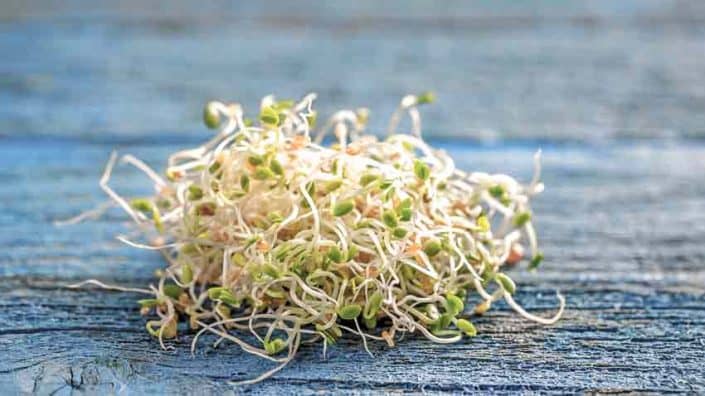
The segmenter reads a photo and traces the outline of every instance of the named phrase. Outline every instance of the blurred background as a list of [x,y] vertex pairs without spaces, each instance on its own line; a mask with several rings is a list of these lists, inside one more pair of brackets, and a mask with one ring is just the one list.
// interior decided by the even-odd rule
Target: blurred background
[[705,3],[697,0],[543,1],[348,1],[326,2],[311,1],[197,2],[183,0],[146,2],[133,0],[115,2],[2,0],[0,8],[0,135],[67,136],[89,139],[128,139],[168,133],[171,137],[203,135],[200,119],[201,105],[208,99],[234,100],[254,107],[260,97],[270,93],[283,97],[298,97],[312,90],[319,93],[318,108],[324,111],[342,107],[365,106],[372,108],[372,126],[381,128],[400,97],[406,93],[432,89],[438,94],[439,104],[423,110],[427,133],[439,137],[475,138],[479,140],[538,139],[554,141],[603,141],[613,139],[700,139],[705,137]]

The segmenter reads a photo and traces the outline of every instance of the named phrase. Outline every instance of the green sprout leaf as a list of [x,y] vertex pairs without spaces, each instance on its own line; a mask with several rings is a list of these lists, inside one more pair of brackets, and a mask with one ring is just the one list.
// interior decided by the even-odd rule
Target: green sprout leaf
[[543,253],[539,252],[537,252],[535,256],[532,259],[529,264],[529,270],[536,270],[544,259],[544,257]]
[[315,128],[317,121],[317,113],[314,111],[312,111],[312,113],[306,117],[306,119],[309,125],[309,128]]
[[338,316],[345,320],[352,320],[358,317],[362,311],[362,307],[357,304],[350,304],[342,307],[338,310]]
[[495,279],[506,292],[513,295],[516,289],[516,286],[513,280],[505,274],[503,273],[500,273],[496,274]]
[[421,105],[433,103],[436,99],[435,93],[434,93],[430,91],[427,91],[422,93],[417,96],[417,104]]
[[437,240],[433,239],[429,240],[424,244],[423,249],[424,253],[430,257],[432,257],[438,254],[442,250],[442,246],[440,242]]
[[194,184],[193,184],[189,186],[188,191],[188,199],[192,201],[198,200],[202,198],[203,196],[203,190],[198,186]]
[[458,297],[452,294],[447,294],[444,304],[444,307],[447,313],[448,313],[455,317],[464,310],[464,304],[462,300]]
[[275,338],[271,340],[264,342],[264,348],[268,355],[275,355],[283,350],[287,345],[286,341],[280,338]]
[[207,292],[209,299],[213,300],[217,300],[219,297],[221,292],[227,289],[220,287],[210,287]]
[[165,284],[163,288],[164,294],[169,297],[173,299],[178,299],[182,292],[182,288],[175,284]]
[[435,328],[440,330],[448,328],[452,322],[454,316],[448,313],[447,313],[440,315],[438,319],[436,320],[434,324],[437,327]]
[[253,175],[253,177],[257,180],[266,180],[273,177],[274,173],[268,168],[263,166],[259,166],[255,168]]
[[215,102],[208,102],[204,108],[203,113],[203,119],[204,123],[209,129],[213,129],[217,128],[220,124],[220,116],[218,111],[217,111]]
[[159,301],[156,299],[142,299],[137,301],[137,303],[143,308],[151,308],[157,305],[158,305]]
[[400,212],[400,216],[399,217],[401,221],[407,221],[411,220],[413,213],[411,209],[412,208],[401,208],[399,212]]
[[229,289],[222,287],[213,287],[208,290],[208,295],[211,300],[217,301],[221,301],[224,303],[234,307],[239,307],[241,302],[237,299],[235,297]]
[[465,319],[458,319],[456,323],[457,328],[461,331],[467,336],[469,337],[473,337],[477,335],[477,331],[474,325],[469,321]]
[[264,158],[260,155],[252,155],[248,157],[247,160],[250,165],[255,166],[262,165],[264,162]]
[[529,212],[523,212],[516,215],[513,220],[515,226],[520,227],[524,226],[527,223],[531,220],[531,213]]
[[504,188],[500,185],[496,185],[489,188],[488,191],[490,195],[497,199],[501,199],[503,197],[504,193]]
[[407,235],[408,231],[405,228],[401,227],[397,227],[392,230],[392,234],[395,238],[399,239],[403,238]]
[[153,208],[151,201],[144,199],[138,198],[140,199],[134,199],[130,202],[130,206],[136,210],[147,213],[151,212]]
[[481,215],[477,218],[476,222],[478,227],[481,232],[487,232],[490,230],[491,226],[489,220],[486,215]]
[[363,174],[360,178],[359,182],[361,186],[366,186],[373,182],[377,181],[379,178],[379,176],[374,174],[366,173],[368,174]]
[[181,269],[181,276],[180,278],[182,283],[187,284],[189,284],[193,279],[193,270],[190,264],[184,264]]
[[396,213],[392,210],[387,210],[382,213],[382,220],[387,227],[392,228],[396,227],[398,225],[398,221]]
[[428,179],[430,176],[430,169],[427,164],[420,160],[416,159],[414,161],[414,172],[416,176],[420,179],[424,181]]
[[288,100],[280,100],[275,103],[274,107],[278,110],[285,110],[289,109],[294,106],[295,103],[294,100],[286,99]]
[[273,173],[280,176],[284,174],[284,170],[283,167],[279,161],[273,158],[270,162],[270,168]]
[[333,215],[337,217],[339,217],[349,213],[353,210],[354,206],[354,204],[352,200],[347,200],[339,202],[334,206],[334,207],[332,211]]
[[324,185],[324,190],[326,193],[330,193],[336,190],[342,186],[343,182],[341,179],[337,179],[329,181]]
[[375,317],[380,309],[382,305],[383,299],[381,292],[377,291],[371,295],[368,299],[365,305],[363,315],[364,319],[371,319]]
[[344,261],[344,258],[342,252],[338,247],[337,245],[332,247],[328,250],[327,257],[336,263],[340,263]]
[[247,174],[243,174],[240,179],[240,185],[242,189],[246,192],[250,191],[249,190],[250,183],[250,179],[248,175]]
[[266,107],[261,110],[260,117],[260,121],[264,124],[268,126],[277,126],[279,123],[279,112],[271,107]]

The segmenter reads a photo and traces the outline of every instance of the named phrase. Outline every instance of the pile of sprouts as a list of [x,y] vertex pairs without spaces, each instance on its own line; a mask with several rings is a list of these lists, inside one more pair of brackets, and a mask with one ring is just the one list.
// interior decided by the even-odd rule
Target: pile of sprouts
[[[118,157],[113,152],[100,182],[103,191],[130,216],[144,240],[139,242],[120,236],[119,240],[136,247],[160,251],[167,267],[156,272],[160,281],[148,289],[114,287],[92,280],[74,286],[92,283],[109,288],[144,293],[149,297],[139,301],[148,332],[161,342],[193,330],[192,352],[204,333],[215,334],[217,342],[232,341],[248,352],[280,364],[247,383],[267,378],[292,360],[302,343],[321,341],[324,349],[347,332],[359,337],[368,353],[368,340],[380,340],[392,346],[404,333],[418,333],[437,343],[452,343],[478,333],[468,315],[482,315],[500,298],[524,318],[543,324],[555,323],[563,313],[564,299],[559,295],[560,308],[553,318],[543,318],[528,313],[512,298],[517,286],[503,270],[527,257],[529,269],[535,269],[542,260],[531,219],[530,199],[543,190],[537,152],[533,179],[525,186],[506,175],[459,171],[446,153],[431,147],[422,139],[418,106],[433,101],[432,93],[405,96],[391,118],[386,139],[364,133],[369,111],[364,109],[338,111],[315,133],[316,112],[311,109],[316,94],[310,94],[297,102],[263,97],[257,123],[245,118],[241,105],[209,102],[204,109],[204,123],[218,133],[203,145],[170,155],[164,176],[129,154],[121,160],[142,170],[154,185],[154,196],[126,199],[116,193],[108,184]],[[411,134],[396,134],[402,116],[409,115]],[[72,223],[97,214],[94,210],[67,222]],[[471,314],[466,313],[465,302],[476,301]],[[332,133],[332,144],[323,144],[328,133]]]

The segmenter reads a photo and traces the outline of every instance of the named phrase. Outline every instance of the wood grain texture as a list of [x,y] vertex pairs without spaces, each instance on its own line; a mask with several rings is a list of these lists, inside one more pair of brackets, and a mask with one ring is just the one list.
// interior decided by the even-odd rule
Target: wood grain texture
[[[68,290],[60,286],[89,277],[140,287],[152,281],[150,273],[161,265],[159,256],[119,245],[113,234],[127,231],[125,219],[115,210],[98,221],[57,229],[50,222],[100,202],[96,179],[112,145],[57,140],[38,143],[24,139],[5,139],[0,147],[0,200],[5,204],[0,224],[0,350],[0,388],[7,392],[68,393],[75,391],[94,393],[128,391],[133,394],[201,392],[310,393],[321,391],[372,392],[383,391],[473,392],[542,392],[705,391],[705,321],[705,248],[705,185],[705,147],[631,142],[601,146],[544,146],[547,192],[536,201],[535,210],[543,246],[549,259],[537,275],[517,270],[518,298],[529,310],[549,314],[555,307],[555,289],[563,290],[569,305],[563,321],[547,328],[523,321],[502,304],[478,321],[479,337],[450,346],[436,345],[417,336],[407,337],[396,349],[372,343],[373,359],[366,354],[354,337],[346,337],[323,359],[320,346],[307,346],[289,367],[261,385],[233,389],[224,384],[227,379],[246,379],[271,366],[227,344],[215,350],[205,341],[193,358],[188,350],[191,334],[174,341],[175,351],[162,351],[144,330],[144,319],[139,315],[134,294],[89,290]],[[475,147],[440,142],[464,168],[502,170],[527,178],[534,144]],[[130,145],[131,150],[159,169],[164,155],[179,146],[146,143]],[[124,192],[149,187],[140,175],[124,167],[117,170],[115,186]]]
[[[317,1],[200,2],[173,0],[164,8],[140,0],[106,1],[3,0],[0,7],[0,394],[207,394],[236,393],[275,394],[415,392],[442,393],[568,393],[603,392],[705,393],[705,55],[705,3],[699,0],[473,1],[357,0],[323,6]],[[114,235],[130,231],[125,216],[115,209],[97,220],[65,228],[53,227],[53,220],[68,218],[105,200],[96,183],[110,151],[131,152],[160,170],[168,153],[203,140],[199,108],[208,99],[238,100],[251,109],[266,93],[295,97],[311,90],[319,92],[322,115],[338,108],[365,105],[372,108],[371,128],[380,131],[399,96],[422,88],[436,90],[440,103],[423,109],[425,133],[454,157],[461,168],[507,173],[528,181],[533,151],[543,148],[546,190],[534,204],[540,240],[547,259],[537,275],[516,269],[517,299],[530,311],[549,316],[555,308],[555,290],[562,290],[569,304],[563,320],[548,328],[525,322],[501,303],[476,322],[480,335],[452,346],[436,345],[414,335],[394,348],[371,343],[375,358],[368,357],[354,337],[346,337],[323,358],[320,346],[306,346],[286,369],[256,387],[232,388],[225,381],[249,378],[271,366],[227,344],[215,350],[205,340],[193,358],[188,349],[192,335],[181,335],[166,352],[146,332],[135,302],[138,296],[95,289],[69,290],[61,286],[88,278],[138,287],[154,282],[153,271],[163,265],[160,256],[121,245]],[[147,178],[123,166],[115,174],[114,186],[125,195],[151,192]]]

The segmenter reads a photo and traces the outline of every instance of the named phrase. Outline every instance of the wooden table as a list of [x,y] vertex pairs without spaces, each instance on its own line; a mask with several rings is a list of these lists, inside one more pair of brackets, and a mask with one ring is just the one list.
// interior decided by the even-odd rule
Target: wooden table
[[[151,10],[129,0],[122,8],[64,9],[11,1],[0,7],[0,270],[0,394],[130,393],[145,394],[215,393],[418,392],[705,392],[705,150],[703,125],[704,9],[698,1],[664,2],[566,2],[559,7],[504,4],[504,13],[485,2],[457,2],[446,8],[396,2],[350,2],[337,11],[310,3],[306,7],[262,6],[202,8],[176,1],[168,11]],[[367,104],[373,107],[373,126],[381,128],[398,95],[415,88],[436,88],[440,104],[423,111],[433,143],[449,151],[461,168],[507,173],[528,180],[533,151],[543,148],[546,191],[534,205],[540,241],[547,258],[537,274],[516,270],[517,300],[532,312],[550,316],[556,307],[555,290],[561,290],[568,300],[564,319],[548,328],[524,321],[502,303],[476,322],[480,335],[453,345],[436,345],[417,336],[406,337],[396,349],[371,343],[372,359],[354,338],[346,337],[323,358],[321,346],[306,346],[288,367],[260,385],[232,389],[225,381],[249,378],[271,366],[226,343],[216,350],[206,343],[191,357],[188,334],[171,343],[176,350],[164,352],[146,332],[133,294],[92,289],[68,290],[63,285],[89,278],[141,288],[154,280],[153,271],[164,264],[156,254],[126,247],[113,238],[127,230],[126,217],[118,211],[73,227],[55,228],[52,221],[70,217],[105,200],[96,183],[111,150],[133,153],[161,170],[168,152],[197,143],[208,133],[198,124],[199,106],[208,98],[243,99],[251,108],[258,97],[271,92],[294,96],[318,88],[324,108]],[[150,193],[149,180],[127,168],[117,169],[114,184],[124,195]]]
[[[355,338],[345,338],[323,358],[320,346],[306,346],[288,368],[262,384],[245,389],[257,392],[311,392],[319,390],[448,391],[626,391],[691,391],[705,387],[705,311],[703,258],[705,146],[629,144],[604,147],[544,146],[546,192],[534,205],[542,243],[548,258],[538,274],[517,271],[518,299],[529,310],[548,315],[555,307],[554,290],[561,289],[569,304],[563,320],[550,328],[527,323],[501,304],[477,322],[480,336],[454,345],[437,345],[417,337],[408,337],[395,349],[373,343],[374,359],[366,355]],[[68,290],[60,286],[87,278],[140,287],[154,281],[150,274],[163,263],[158,255],[125,247],[111,237],[126,230],[125,217],[115,210],[101,219],[71,227],[55,228],[51,220],[67,217],[97,202],[97,178],[113,144],[87,144],[74,141],[6,139],[0,147],[0,196],[5,205],[1,218],[2,278],[0,285],[0,390],[48,392],[78,389],[90,392],[179,393],[188,389],[219,392],[231,389],[224,385],[226,379],[243,379],[269,367],[230,344],[214,350],[205,342],[194,358],[188,351],[190,336],[180,336],[173,351],[163,351],[147,333],[135,302],[137,295],[96,290]],[[482,148],[442,143],[464,168],[503,169],[526,177],[534,145],[504,145]],[[151,142],[131,143],[130,150],[156,165],[171,148]],[[123,167],[116,174],[116,185],[125,193],[148,185],[143,177]]]

